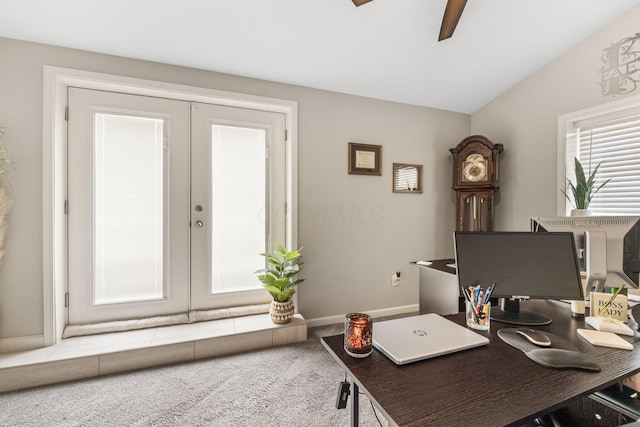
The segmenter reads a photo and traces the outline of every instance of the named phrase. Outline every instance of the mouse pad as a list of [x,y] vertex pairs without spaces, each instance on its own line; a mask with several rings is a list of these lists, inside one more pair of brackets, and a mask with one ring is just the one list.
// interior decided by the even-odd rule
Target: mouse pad
[[565,339],[552,333],[544,332],[551,341],[551,347],[540,347],[530,342],[516,332],[518,328],[504,328],[497,331],[498,337],[506,343],[524,352],[527,357],[543,366],[559,369],[568,369],[572,368],[598,372],[602,369],[600,367],[591,356],[583,353],[573,344]]

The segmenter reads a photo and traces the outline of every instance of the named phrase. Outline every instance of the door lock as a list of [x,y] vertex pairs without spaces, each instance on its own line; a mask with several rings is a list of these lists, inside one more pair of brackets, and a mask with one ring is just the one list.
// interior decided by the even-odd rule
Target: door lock
[[194,223],[194,224],[196,228],[202,228],[203,226],[203,222],[199,220]]

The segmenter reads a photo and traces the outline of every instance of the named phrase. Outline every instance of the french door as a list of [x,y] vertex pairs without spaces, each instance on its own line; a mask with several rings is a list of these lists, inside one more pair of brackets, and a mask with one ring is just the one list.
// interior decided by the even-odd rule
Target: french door
[[268,301],[268,294],[261,289],[253,273],[262,266],[263,259],[258,254],[272,248],[271,242],[284,242],[284,219],[276,214],[284,211],[285,189],[284,114],[85,89],[69,88],[68,155],[69,287],[69,324],[81,324],[165,315],[205,309],[243,305]]
[[285,230],[284,208],[285,204],[285,123],[284,114],[195,103],[192,107],[191,133],[192,137],[191,158],[192,172],[191,191],[192,224],[191,231],[191,310],[198,310],[269,302],[271,298],[256,279],[255,271],[264,268],[264,258],[258,255],[274,248],[269,242],[284,242]]

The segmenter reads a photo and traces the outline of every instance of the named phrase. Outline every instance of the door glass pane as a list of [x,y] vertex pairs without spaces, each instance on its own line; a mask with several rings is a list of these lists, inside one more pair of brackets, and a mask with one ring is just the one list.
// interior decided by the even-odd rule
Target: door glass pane
[[163,298],[163,145],[163,119],[100,113],[95,113],[94,156],[94,304],[99,304],[156,299]]
[[267,198],[266,159],[266,132],[262,129],[216,125],[212,125],[212,157],[211,161],[212,215],[211,239],[212,249],[211,293],[217,293],[261,288],[254,271],[264,268],[264,258],[258,255],[265,251],[267,233],[266,202]]

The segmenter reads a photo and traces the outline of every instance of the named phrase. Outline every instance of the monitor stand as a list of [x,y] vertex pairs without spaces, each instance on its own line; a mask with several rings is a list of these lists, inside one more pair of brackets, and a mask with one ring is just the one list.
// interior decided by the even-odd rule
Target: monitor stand
[[529,326],[538,326],[550,324],[552,319],[542,314],[530,311],[520,310],[519,304],[519,300],[503,298],[501,299],[500,310],[493,309],[492,307],[490,319],[504,323]]

